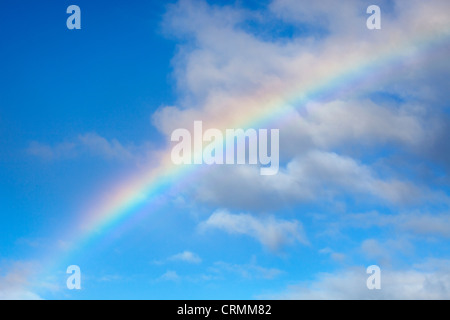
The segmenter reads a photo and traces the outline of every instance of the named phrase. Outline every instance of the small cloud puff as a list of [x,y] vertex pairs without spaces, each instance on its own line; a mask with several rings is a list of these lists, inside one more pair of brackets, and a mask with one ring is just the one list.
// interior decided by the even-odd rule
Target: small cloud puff
[[226,211],[216,211],[204,222],[200,226],[200,230],[213,229],[219,229],[227,232],[231,234],[240,234],[250,236],[272,251],[277,251],[283,246],[289,244],[293,244],[297,242],[304,244],[309,244],[304,234],[302,224],[298,221],[289,221],[277,219],[271,216],[264,219],[257,218],[249,214],[232,214]]

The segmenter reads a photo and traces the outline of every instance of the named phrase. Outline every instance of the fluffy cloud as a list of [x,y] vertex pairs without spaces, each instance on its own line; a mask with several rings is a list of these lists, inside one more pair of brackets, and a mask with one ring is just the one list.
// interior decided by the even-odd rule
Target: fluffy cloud
[[318,275],[316,281],[291,286],[283,293],[271,296],[271,298],[284,299],[336,299],[340,300],[351,299],[443,299],[450,299],[450,262],[447,260],[439,260],[437,261],[430,261],[426,264],[414,266],[412,270],[393,270],[381,269],[381,290],[369,290],[366,285],[368,275],[365,268],[361,267],[357,267],[344,270],[334,273],[325,273]]
[[204,222],[200,225],[200,229],[219,229],[232,234],[238,234],[250,236],[258,241],[263,245],[274,251],[287,244],[292,244],[297,242],[307,244],[307,240],[300,222],[296,221],[288,221],[276,219],[272,217],[265,218],[257,218],[248,214],[232,214],[225,211],[218,211],[213,214]]
[[[314,146],[321,148],[328,148],[348,143],[354,144],[358,142],[370,145],[392,143],[411,145],[421,144],[427,133],[420,119],[421,111],[413,106],[390,107],[378,105],[369,100],[357,101],[350,101],[336,100],[331,102],[321,103],[310,103],[306,105],[303,117],[297,116],[296,120],[288,123],[297,130],[297,137],[308,137]],[[289,132],[289,138],[294,141],[299,140],[294,136],[294,132]]]
[[[206,126],[223,129],[224,123],[231,128],[242,123],[242,119],[253,119],[262,113],[268,112],[276,105],[283,108],[280,116],[270,120],[270,126],[280,128],[280,143],[281,161],[287,166],[276,176],[267,178],[259,177],[253,168],[215,168],[205,181],[199,181],[193,198],[218,206],[239,210],[256,210],[277,208],[284,204],[302,203],[306,201],[328,200],[339,194],[372,197],[389,205],[419,204],[424,201],[448,203],[446,196],[414,182],[415,176],[402,176],[400,168],[394,166],[373,168],[374,164],[361,156],[369,149],[373,157],[384,158],[383,152],[375,153],[384,147],[395,148],[402,158],[412,157],[418,161],[426,154],[431,154],[430,144],[442,145],[443,120],[440,111],[429,104],[433,94],[417,91],[425,86],[435,87],[436,79],[446,79],[447,64],[441,68],[433,68],[428,60],[423,58],[422,37],[436,39],[445,37],[449,24],[446,13],[450,7],[447,2],[438,0],[428,7],[417,1],[407,5],[397,2],[393,4],[383,3],[383,29],[379,32],[368,32],[365,26],[367,4],[356,1],[339,4],[339,10],[329,10],[338,4],[331,1],[306,4],[302,1],[274,0],[263,14],[265,20],[313,26],[320,20],[319,33],[300,34],[290,39],[264,37],[246,25],[260,22],[261,17],[251,11],[229,7],[210,6],[206,2],[183,0],[171,6],[164,19],[163,25],[166,32],[185,41],[174,60],[175,74],[180,94],[179,105],[163,107],[153,115],[153,123],[168,137],[175,128],[191,128],[194,120],[202,120]],[[349,71],[368,61],[378,67],[365,67],[363,75],[358,76]],[[393,53],[399,56],[379,63],[380,57],[389,56]],[[372,98],[380,93],[388,98],[384,100]],[[425,78],[423,69],[432,70]],[[320,93],[311,94],[319,85]]]
[[[175,75],[182,93],[187,99],[181,99],[182,109],[171,108],[161,110],[156,118],[156,123],[165,133],[174,126],[178,127],[184,122],[185,126],[190,123],[193,117],[200,116],[206,121],[216,117],[228,117],[239,116],[243,108],[249,109],[254,108],[263,109],[266,102],[270,102],[271,95],[278,95],[278,99],[302,88],[307,88],[321,79],[327,79],[335,71],[340,70],[339,66],[353,67],[360,61],[374,57],[385,49],[401,45],[400,39],[411,39],[417,34],[408,21],[413,17],[418,29],[429,30],[439,33],[448,27],[447,11],[449,4],[438,0],[433,6],[426,6],[427,16],[423,15],[421,10],[398,4],[397,17],[388,16],[384,19],[386,24],[393,24],[388,33],[367,33],[365,26],[365,7],[351,3],[339,4],[339,10],[328,10],[337,5],[331,1],[321,4],[306,4],[300,1],[273,1],[272,8],[283,7],[285,12],[294,13],[295,17],[312,16],[311,11],[321,15],[326,15],[336,23],[348,23],[349,17],[358,16],[360,28],[353,27],[343,33],[353,30],[361,30],[365,37],[341,37],[333,34],[323,38],[306,41],[300,37],[289,42],[265,41],[244,28],[245,24],[254,22],[254,15],[239,9],[211,7],[200,1],[181,1],[176,5],[172,6],[165,18],[165,27],[167,31],[190,41],[175,59]],[[421,69],[415,67],[413,71],[409,66],[401,71],[410,73]],[[396,80],[399,76],[397,72],[387,76]],[[429,23],[429,16],[434,16],[433,23]],[[166,111],[172,115],[177,117],[164,116]],[[341,12],[346,19],[338,17]],[[414,4],[423,7],[419,2]],[[356,85],[354,89],[362,89]]]
[[428,202],[448,203],[447,197],[443,194],[432,190],[425,186],[419,186],[410,181],[404,181],[394,178],[382,177],[376,170],[349,157],[339,155],[333,152],[311,151],[293,159],[275,176],[260,176],[257,167],[243,166],[234,167],[226,166],[211,168],[208,173],[208,179],[201,179],[195,183],[187,193],[197,200],[221,207],[226,207],[238,210],[255,210],[264,211],[282,208],[292,205],[304,203],[310,203],[320,200],[324,202],[332,201],[337,197],[345,195],[375,201],[389,205],[413,205]]

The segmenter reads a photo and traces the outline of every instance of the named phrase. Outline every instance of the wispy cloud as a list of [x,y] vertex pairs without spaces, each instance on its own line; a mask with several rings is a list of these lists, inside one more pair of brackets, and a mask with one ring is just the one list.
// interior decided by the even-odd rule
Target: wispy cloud
[[197,254],[191,251],[186,250],[182,252],[161,260],[157,260],[153,261],[153,264],[158,265],[162,265],[171,262],[180,262],[192,264],[200,264],[202,261],[201,257]]
[[14,264],[5,275],[0,275],[0,300],[43,300],[40,296],[31,289],[32,285],[29,281],[29,277],[33,272],[33,265],[29,263],[14,263]]
[[164,281],[177,282],[181,280],[181,278],[176,271],[169,270],[167,271],[156,280],[159,281]]
[[210,270],[214,273],[222,274],[223,273],[228,273],[237,274],[241,277],[247,279],[262,279],[271,280],[277,277],[283,273],[282,271],[276,268],[266,268],[261,266],[256,263],[256,261],[252,261],[251,263],[247,264],[234,264],[223,262],[216,262]]
[[347,214],[339,223],[341,227],[349,226],[350,227],[366,228],[375,227],[389,227],[397,229],[399,231],[403,231],[413,235],[420,236],[439,237],[446,238],[450,237],[450,213],[424,213],[416,212],[393,214],[382,214],[377,211],[373,212],[354,214]]
[[338,252],[336,252],[330,248],[328,247],[327,247],[320,250],[319,251],[320,254],[326,254],[330,256],[332,260],[333,260],[337,262],[344,262],[346,258],[346,255],[342,253]]
[[95,133],[89,133],[80,135],[71,141],[58,143],[52,145],[38,142],[35,141],[31,142],[27,150],[28,154],[35,156],[48,161],[70,159],[85,155],[98,157],[109,160],[118,160],[123,161],[130,160],[134,160],[139,157],[143,156],[151,150],[144,149],[150,146],[147,145],[140,148],[133,145],[125,146],[116,139],[109,140]]
[[178,261],[196,264],[198,264],[202,262],[202,259],[196,254],[190,251],[184,251],[184,252],[174,255],[168,258],[169,261]]
[[285,245],[298,243],[307,244],[308,242],[304,233],[302,225],[299,221],[289,221],[277,219],[273,217],[257,218],[248,214],[232,214],[226,211],[217,211],[210,216],[207,220],[200,224],[200,230],[215,229],[222,230],[231,234],[239,234],[249,236],[257,240],[263,245],[271,250],[276,251]]
[[366,285],[368,275],[365,267],[355,267],[346,269],[333,273],[323,273],[318,275],[316,280],[311,282],[306,282],[296,285],[289,286],[284,292],[270,296],[271,298],[280,299],[344,299],[403,299],[450,299],[450,264],[448,260],[439,261],[435,260],[425,265],[429,267],[430,263],[436,268],[431,269],[418,266],[414,269],[404,270],[381,269],[381,290],[369,290]]

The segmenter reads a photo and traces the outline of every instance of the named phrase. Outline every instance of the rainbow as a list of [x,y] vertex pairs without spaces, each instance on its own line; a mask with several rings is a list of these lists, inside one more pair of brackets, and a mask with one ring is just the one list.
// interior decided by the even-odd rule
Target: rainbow
[[[302,107],[309,101],[318,100],[341,93],[356,87],[365,81],[375,82],[381,79],[382,72],[400,67],[404,58],[416,58],[427,55],[448,45],[450,30],[429,30],[417,35],[412,39],[399,40],[369,53],[364,58],[352,59],[344,59],[324,68],[307,82],[295,83],[289,86],[260,90],[240,99],[230,106],[231,110],[240,111],[236,114],[232,113],[213,118],[209,125],[218,129],[258,127],[269,122],[274,119],[280,119],[289,115],[291,111]],[[73,251],[85,250],[88,246],[124,223],[144,207],[155,207],[159,205],[158,197],[169,192],[194,175],[200,175],[204,166],[177,166],[171,163],[170,150],[165,150],[161,154],[157,165],[141,172],[135,177],[118,184],[117,188],[96,205],[88,210],[83,214],[81,223],[68,234],[63,234],[68,244],[67,248],[57,250],[48,257],[48,266],[55,266],[62,261],[69,261]],[[244,111],[242,105],[246,106]]]

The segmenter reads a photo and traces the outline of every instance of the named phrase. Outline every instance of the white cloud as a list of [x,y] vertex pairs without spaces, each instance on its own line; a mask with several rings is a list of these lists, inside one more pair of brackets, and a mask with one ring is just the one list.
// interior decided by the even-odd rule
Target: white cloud
[[380,265],[386,266],[390,266],[395,261],[402,257],[409,256],[414,252],[414,248],[410,241],[405,238],[400,237],[397,234],[395,239],[390,239],[383,241],[376,239],[367,239],[362,242],[360,249],[364,255],[370,260]]
[[336,193],[343,192],[353,194],[367,194],[395,203],[409,202],[412,198],[417,200],[421,195],[421,190],[416,187],[412,184],[394,180],[384,180],[377,177],[375,172],[369,167],[360,163],[349,157],[341,156],[335,153],[316,151],[312,151],[304,157],[294,159],[287,167],[290,176],[295,177],[297,182],[305,185],[305,188],[313,188],[316,192],[323,192],[322,196],[328,194],[332,195]]
[[344,262],[346,259],[347,258],[345,254],[338,252],[336,252],[330,248],[327,247],[320,250],[319,251],[320,254],[325,254],[329,255],[331,259],[337,262]]
[[125,147],[118,141],[115,138],[110,141],[94,133],[87,133],[89,134],[80,135],[78,138],[80,144],[87,149],[89,153],[96,154],[108,158],[116,159],[120,159],[124,160],[133,158],[132,152]]
[[426,235],[441,236],[446,238],[450,238],[450,214],[446,214],[434,215],[429,214],[423,215],[401,215],[396,219],[394,218],[392,223],[398,226],[402,229],[407,230],[419,235]]
[[119,141],[115,139],[108,140],[95,133],[88,133],[80,135],[71,141],[58,143],[53,145],[45,144],[35,141],[30,143],[30,145],[27,150],[29,154],[49,161],[53,160],[68,159],[75,158],[84,155],[96,156],[107,159],[113,159],[122,161],[131,160],[144,156],[149,150],[144,149],[150,146],[138,147],[132,145],[124,147]]
[[177,272],[171,270],[167,270],[162,276],[157,279],[159,281],[170,281],[177,282],[181,280],[181,278],[177,273]]
[[98,281],[103,282],[112,282],[116,281],[123,280],[123,277],[119,275],[116,275],[112,274],[114,275],[105,275],[98,278]]
[[366,285],[368,275],[364,267],[357,267],[351,268],[334,273],[323,273],[318,275],[316,281],[289,286],[283,293],[270,296],[270,298],[281,299],[339,299],[337,300],[353,299],[450,299],[450,261],[446,260],[438,260],[426,264],[427,268],[432,263],[435,270],[418,266],[410,270],[390,270],[381,268],[381,290],[369,290]]
[[166,271],[163,275],[159,277],[156,281],[170,281],[175,282],[186,281],[198,283],[198,282],[213,281],[223,281],[227,279],[231,276],[234,277],[238,276],[246,280],[253,280],[257,279],[272,280],[283,274],[282,270],[275,268],[270,268],[264,267],[258,264],[255,257],[252,257],[251,262],[243,264],[231,263],[222,261],[218,261],[207,268],[206,272],[197,274],[191,274],[179,275],[176,271],[170,270]]
[[331,0],[326,0],[310,2],[291,0],[273,0],[270,5],[271,11],[286,22],[298,25],[302,25],[306,24],[313,27],[318,28],[323,32],[325,31],[334,35],[361,33],[361,25],[365,25],[366,17],[365,12],[369,4],[359,0],[351,0],[337,3]]
[[401,231],[405,231],[416,236],[425,236],[449,238],[450,236],[450,213],[439,213],[435,214],[415,212],[407,213],[402,213],[393,215],[381,214],[377,212],[368,212],[370,213],[354,214],[347,214],[342,221],[342,225],[345,225],[362,228],[368,228],[374,226],[382,227],[391,226]]
[[374,258],[383,257],[387,255],[387,249],[383,246],[375,239],[367,239],[361,244],[361,248],[364,252],[369,258]]
[[211,270],[215,273],[220,274],[224,272],[230,273],[237,274],[241,277],[247,279],[262,279],[271,280],[277,277],[284,272],[280,270],[275,268],[267,268],[260,266],[254,261],[248,264],[234,264],[223,262],[216,262]]
[[271,250],[276,251],[285,245],[297,243],[308,244],[307,240],[303,230],[302,224],[298,221],[289,221],[277,219],[273,217],[257,218],[248,214],[231,214],[226,211],[217,211],[210,216],[206,221],[200,224],[200,230],[213,229],[217,229],[225,231],[231,234],[237,234],[246,235],[252,237]]
[[196,254],[192,252],[188,251],[184,251],[184,252],[177,254],[169,258],[168,260],[173,261],[180,261],[189,263],[198,264],[202,262],[202,259]]
[[333,201],[336,197],[344,195],[390,205],[414,205],[426,202],[441,203],[449,202],[445,195],[408,181],[402,181],[398,179],[382,177],[371,166],[360,163],[355,159],[332,152],[314,150],[292,159],[277,175],[268,177],[260,175],[257,167],[245,166],[220,166],[209,169],[207,179],[198,179],[186,193],[197,201],[205,202],[220,207],[225,207],[235,210],[267,211],[279,207],[318,201],[326,202]]
[[314,102],[306,105],[305,110],[305,116],[297,118],[295,122],[297,131],[297,135],[309,137],[315,146],[324,148],[341,145],[345,143],[361,141],[366,144],[377,144],[391,142],[396,142],[408,145],[414,145],[422,143],[427,134],[426,130],[422,126],[420,115],[421,110],[417,109],[412,106],[403,106],[399,108],[391,106],[380,106],[369,100],[336,100],[331,102],[321,103]]
[[[297,1],[274,1],[271,7],[276,12],[282,11],[298,18],[311,17],[324,16],[336,24],[358,23],[361,27],[352,26],[344,30],[330,27],[333,33],[324,38],[314,40],[294,39],[282,42],[262,40],[241,26],[255,18],[251,12],[228,7],[224,8],[209,6],[203,1],[181,1],[176,5],[172,6],[165,18],[165,29],[172,33],[190,39],[175,59],[175,75],[182,94],[182,108],[163,108],[155,117],[156,123],[162,131],[168,134],[175,128],[188,125],[197,117],[210,121],[229,119],[239,119],[239,115],[250,113],[249,109],[260,109],[275,96],[278,100],[303,88],[307,88],[328,77],[343,66],[349,69],[354,68],[358,61],[374,59],[384,50],[401,46],[405,39],[412,39],[426,29],[437,33],[447,29],[449,25],[446,12],[450,6],[444,1],[436,1],[436,5],[428,6],[415,2],[413,6],[420,6],[419,10],[401,5],[397,15],[386,15],[383,20],[389,32],[367,33],[365,7],[357,5],[358,1],[339,3],[339,10],[329,10],[337,5],[331,1],[316,3]],[[411,16],[413,16],[421,32],[412,31],[410,23]],[[351,30],[357,30],[363,35],[357,37],[352,34]],[[400,75],[397,71],[386,78],[395,78]],[[402,70],[411,74],[411,67]],[[428,13],[426,17],[421,11],[422,7]],[[433,23],[429,22],[429,16],[433,16]],[[362,88],[356,86],[352,86],[357,90]],[[389,127],[390,132],[396,127]],[[335,33],[343,33],[345,37]]]

